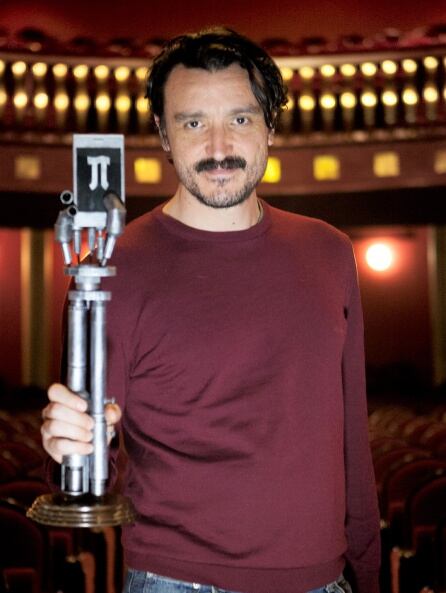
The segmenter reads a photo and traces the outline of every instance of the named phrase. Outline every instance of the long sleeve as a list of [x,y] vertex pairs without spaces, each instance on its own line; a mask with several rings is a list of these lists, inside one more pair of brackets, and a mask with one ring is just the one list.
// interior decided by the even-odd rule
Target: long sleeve
[[346,479],[346,531],[348,546],[346,557],[354,575],[353,588],[359,593],[379,593],[379,572],[380,550],[379,516],[375,483],[368,436],[364,354],[362,310],[355,268],[353,276],[349,307],[346,312],[348,325],[343,359],[343,376],[345,415],[345,457]]

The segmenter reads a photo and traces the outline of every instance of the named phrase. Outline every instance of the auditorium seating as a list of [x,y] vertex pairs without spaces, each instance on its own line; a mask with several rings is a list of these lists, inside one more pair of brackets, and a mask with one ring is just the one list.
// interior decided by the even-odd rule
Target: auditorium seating
[[382,593],[419,593],[423,588],[437,592],[445,590],[446,580],[446,406],[438,405],[419,413],[407,405],[380,405],[369,416],[370,441],[381,514],[382,534],[382,568],[381,583]]
[[45,550],[48,548],[45,531],[27,519],[22,509],[11,503],[4,501],[0,501],[0,568],[6,590],[14,592],[19,591],[29,591],[33,593],[42,593],[48,567],[45,565],[46,555]]
[[122,554],[118,529],[108,528],[94,530],[51,528],[38,525],[26,517],[26,511],[38,495],[50,492],[44,478],[43,464],[45,455],[40,443],[40,411],[0,410],[0,592],[17,593],[56,593],[60,591],[67,593],[119,593],[123,574]]
[[[370,441],[381,513],[383,550],[382,593],[419,593],[424,586],[436,593],[446,590],[446,406],[436,406],[420,415],[409,406],[395,405],[382,405],[375,408],[369,417]],[[35,524],[26,518],[25,511],[37,496],[48,491],[43,475],[43,452],[40,445],[40,412],[20,413],[0,410],[0,528],[2,544],[0,566],[1,576],[0,585],[12,593],[55,593],[60,590],[69,593],[119,593],[123,574],[122,552],[119,540],[119,529],[84,530],[50,529]],[[12,524],[15,532],[8,535]]]

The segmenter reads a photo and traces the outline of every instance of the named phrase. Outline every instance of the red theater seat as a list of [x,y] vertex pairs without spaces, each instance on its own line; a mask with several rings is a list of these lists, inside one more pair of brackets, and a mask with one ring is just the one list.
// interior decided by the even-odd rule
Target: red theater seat
[[35,524],[28,520],[22,511],[13,505],[1,501],[0,506],[0,570],[4,579],[20,576],[21,587],[24,581],[28,582],[29,591],[41,591],[44,574],[44,562],[46,539],[43,531]]
[[20,470],[17,465],[11,460],[3,457],[1,450],[0,452],[0,483],[5,483],[15,479],[20,475]]
[[381,456],[381,455],[390,451],[398,449],[407,448],[407,443],[403,439],[399,438],[384,436],[383,436],[372,439],[370,443],[372,454],[374,460]]
[[422,434],[420,440],[420,445],[431,451],[435,453],[443,447],[443,445],[446,445],[446,425],[442,423],[435,423]]
[[418,459],[400,467],[389,476],[385,489],[386,507],[384,511],[386,518],[391,526],[394,544],[405,546],[410,546],[409,533],[404,534],[402,530],[404,513],[406,503],[417,490],[423,485],[443,475],[446,475],[446,461],[430,458],[425,459]]
[[22,442],[6,441],[1,443],[1,456],[16,465],[20,473],[24,475],[32,471],[42,467],[43,461],[42,455],[34,448],[29,446]]
[[23,479],[7,482],[9,483],[0,484],[0,499],[11,499],[24,508],[28,508],[32,504],[36,497],[49,492],[50,490],[47,484],[41,480],[29,479]]
[[409,443],[415,446],[419,446],[424,433],[436,422],[425,417],[418,417],[408,422],[404,427],[402,437]]
[[382,512],[384,510],[382,506],[384,502],[383,497],[384,488],[388,477],[400,467],[417,459],[428,458],[430,454],[426,451],[421,449],[405,446],[407,447],[392,450],[382,454],[373,460],[375,475],[375,479]]

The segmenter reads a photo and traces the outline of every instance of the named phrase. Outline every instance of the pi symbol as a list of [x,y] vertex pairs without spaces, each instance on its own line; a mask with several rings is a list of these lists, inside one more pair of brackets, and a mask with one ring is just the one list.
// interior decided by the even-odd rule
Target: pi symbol
[[110,164],[110,157],[102,155],[97,157],[89,156],[87,158],[87,162],[91,169],[91,180],[89,184],[89,188],[93,191],[93,190],[97,189],[99,182],[100,177],[100,184],[103,189],[107,190],[109,186],[108,177],[108,167]]

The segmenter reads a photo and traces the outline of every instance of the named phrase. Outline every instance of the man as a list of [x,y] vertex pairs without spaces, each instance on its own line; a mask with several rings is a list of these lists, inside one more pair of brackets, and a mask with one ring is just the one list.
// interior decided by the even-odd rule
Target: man
[[[351,591],[341,573],[347,561],[353,576],[352,587],[359,593],[378,593],[379,540],[378,517],[367,430],[361,311],[352,249],[346,236],[322,222],[273,209],[257,197],[256,187],[263,175],[277,117],[286,100],[280,73],[270,58],[258,46],[228,29],[214,29],[173,39],[153,63],[147,94],[163,147],[177,171],[180,186],[171,200],[130,224],[113,259],[119,275],[107,284],[113,295],[109,310],[109,390],[119,404],[106,410],[109,424],[118,422],[123,409],[122,428],[129,460],[124,489],[140,514],[136,524],[123,528],[123,544],[129,569],[125,593],[209,592],[219,589],[249,593],[289,593]],[[51,386],[42,429],[44,448],[59,463],[63,454],[91,452],[91,421],[83,401],[60,385]]]

